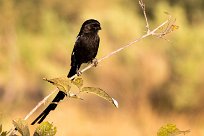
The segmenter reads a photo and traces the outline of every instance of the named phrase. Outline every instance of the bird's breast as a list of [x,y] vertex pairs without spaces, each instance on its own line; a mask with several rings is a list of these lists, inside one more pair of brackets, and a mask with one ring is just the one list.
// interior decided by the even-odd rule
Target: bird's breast
[[81,45],[79,53],[80,59],[83,62],[81,63],[86,63],[90,61],[95,58],[98,50],[99,44],[99,40],[100,40],[98,36],[99,35],[94,35],[96,36],[85,36],[80,38],[82,38],[81,40],[80,47]]

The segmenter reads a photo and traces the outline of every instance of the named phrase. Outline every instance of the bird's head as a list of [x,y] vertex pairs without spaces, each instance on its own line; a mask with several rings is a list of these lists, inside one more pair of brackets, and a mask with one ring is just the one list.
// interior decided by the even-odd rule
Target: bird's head
[[83,23],[81,28],[80,33],[97,33],[100,29],[101,31],[101,28],[100,23],[96,20],[92,19],[88,19],[90,20],[87,20]]

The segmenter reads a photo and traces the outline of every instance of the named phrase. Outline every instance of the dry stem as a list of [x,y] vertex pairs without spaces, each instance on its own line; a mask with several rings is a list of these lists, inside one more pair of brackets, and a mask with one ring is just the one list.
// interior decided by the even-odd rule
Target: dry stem
[[142,8],[145,19],[146,23],[147,33],[151,32],[150,31],[150,29],[148,21],[146,14],[145,5],[143,2],[143,0],[140,0],[139,3],[140,7]]
[[29,114],[26,115],[24,119],[25,120],[27,120],[39,107],[46,102],[49,97],[58,90],[57,88],[54,90],[41,101],[35,106],[36,107],[32,109],[29,113]]

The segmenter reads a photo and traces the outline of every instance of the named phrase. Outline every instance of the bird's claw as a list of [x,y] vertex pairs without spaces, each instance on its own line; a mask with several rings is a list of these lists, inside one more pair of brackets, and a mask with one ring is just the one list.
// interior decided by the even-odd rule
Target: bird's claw
[[82,72],[81,71],[77,71],[77,76],[81,76],[82,74]]
[[92,61],[93,65],[96,67],[98,65],[98,61],[95,57]]

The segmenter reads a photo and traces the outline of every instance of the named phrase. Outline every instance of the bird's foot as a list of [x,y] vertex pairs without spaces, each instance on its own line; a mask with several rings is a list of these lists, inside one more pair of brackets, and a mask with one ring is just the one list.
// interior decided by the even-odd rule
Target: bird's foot
[[81,76],[82,74],[82,72],[78,70],[77,72],[77,76]]
[[96,67],[98,65],[98,61],[95,57],[92,61],[93,65]]

